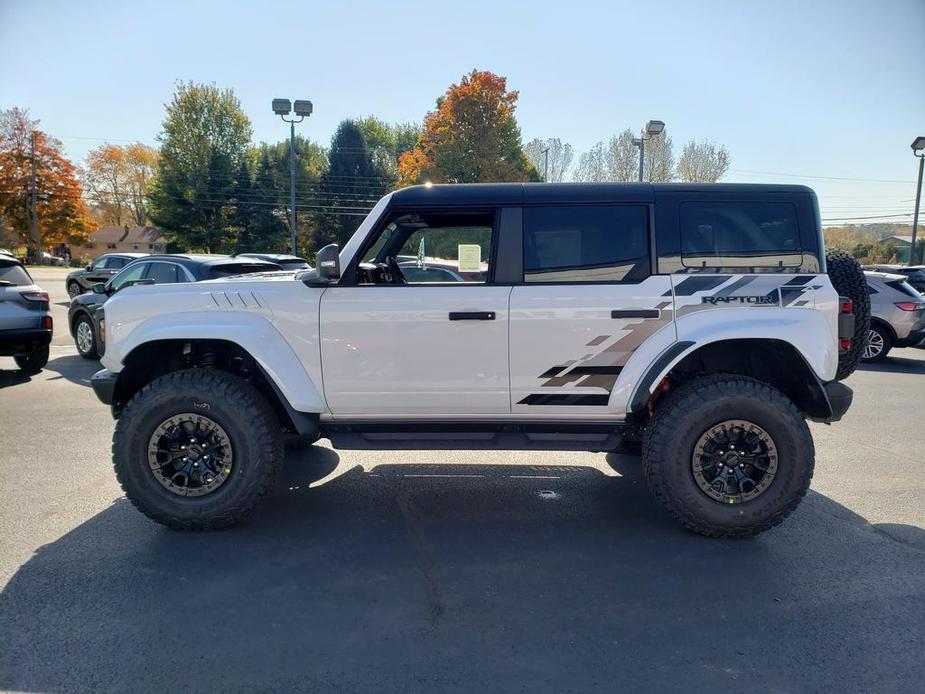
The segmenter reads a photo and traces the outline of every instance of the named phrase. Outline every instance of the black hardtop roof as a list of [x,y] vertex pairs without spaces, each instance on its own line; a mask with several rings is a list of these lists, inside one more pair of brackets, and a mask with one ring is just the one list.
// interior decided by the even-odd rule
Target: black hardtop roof
[[693,183],[478,183],[474,184],[448,184],[418,185],[396,190],[392,195],[391,205],[510,205],[537,203],[647,201],[653,200],[656,193],[670,192],[677,193],[707,193],[723,195],[791,194],[814,194],[811,188],[801,185],[719,183],[715,184]]

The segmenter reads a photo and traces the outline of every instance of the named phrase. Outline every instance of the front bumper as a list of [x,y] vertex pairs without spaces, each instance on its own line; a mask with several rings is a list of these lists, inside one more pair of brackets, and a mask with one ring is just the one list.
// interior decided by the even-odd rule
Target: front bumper
[[91,378],[91,385],[96,395],[101,402],[107,405],[112,405],[115,398],[115,392],[119,374],[111,372],[107,369],[102,369],[94,374]]
[[31,328],[27,329],[7,330],[0,331],[0,355],[6,356],[24,354],[30,352],[37,347],[42,347],[50,344],[52,336],[52,329]]

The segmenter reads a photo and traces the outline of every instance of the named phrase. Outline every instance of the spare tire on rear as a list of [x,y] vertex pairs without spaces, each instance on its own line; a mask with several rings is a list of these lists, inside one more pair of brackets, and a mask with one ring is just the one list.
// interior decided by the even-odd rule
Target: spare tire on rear
[[870,300],[867,281],[857,260],[843,249],[826,249],[827,272],[834,287],[840,296],[849,298],[853,302],[855,321],[850,351],[840,353],[836,379],[842,380],[848,377],[854,371],[861,360],[868,337],[870,322]]

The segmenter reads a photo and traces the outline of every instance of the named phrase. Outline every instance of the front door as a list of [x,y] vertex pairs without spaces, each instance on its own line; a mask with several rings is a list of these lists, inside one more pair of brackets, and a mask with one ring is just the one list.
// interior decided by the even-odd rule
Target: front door
[[607,415],[610,395],[624,365],[643,342],[662,329],[672,330],[673,308],[669,276],[651,275],[649,220],[649,207],[643,204],[529,206],[524,209],[524,283],[514,288],[511,297],[511,402],[513,414],[556,417]]
[[363,263],[346,273],[340,285],[325,290],[321,302],[321,325],[323,380],[326,402],[336,418],[367,417],[386,418],[391,415],[428,417],[509,414],[508,304],[511,287],[492,285],[491,253],[497,215],[493,210],[459,213],[437,210],[392,212],[361,256]]

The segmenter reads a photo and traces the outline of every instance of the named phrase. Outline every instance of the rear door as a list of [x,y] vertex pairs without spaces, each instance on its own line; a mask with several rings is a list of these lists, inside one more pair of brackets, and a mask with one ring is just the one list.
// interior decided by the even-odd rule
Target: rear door
[[535,205],[524,208],[522,284],[514,287],[511,297],[511,405],[513,414],[556,417],[607,415],[609,397],[623,367],[640,344],[662,329],[670,330],[673,312],[670,278],[651,274],[651,205],[632,203]]

